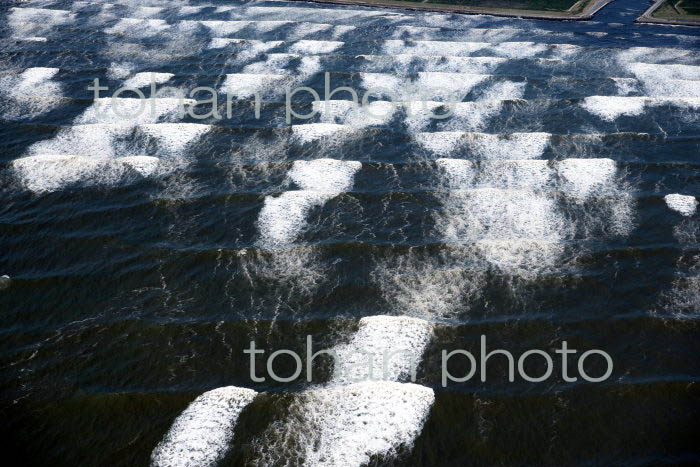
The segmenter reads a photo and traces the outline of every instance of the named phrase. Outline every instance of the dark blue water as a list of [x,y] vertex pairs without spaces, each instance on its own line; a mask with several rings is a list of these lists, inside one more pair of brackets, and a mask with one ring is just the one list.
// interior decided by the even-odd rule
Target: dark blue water
[[[632,23],[647,3],[617,0],[588,22],[522,20],[285,2],[123,0],[115,2],[36,1],[3,3],[0,12],[0,274],[11,276],[10,286],[0,291],[3,445],[23,465],[648,465],[697,463],[700,281],[699,223],[695,198],[700,192],[700,29]],[[368,350],[409,347],[417,368],[416,382],[399,366],[386,381],[353,384],[333,376],[331,360],[314,360],[313,382],[256,382],[250,379],[249,341],[268,352],[288,348],[304,356],[307,334],[317,349]],[[179,116],[176,94],[163,94],[155,113],[129,120],[97,114],[89,86],[96,77],[112,93],[122,85],[147,88],[151,71],[161,86],[187,91],[205,85],[217,90],[222,119]],[[508,381],[506,359],[492,361],[486,379],[441,385],[441,352],[464,348],[478,356],[480,335],[517,356],[532,348],[550,352],[558,366],[546,382]],[[563,381],[555,349],[564,341],[580,352],[600,348],[611,355],[615,367],[606,382]],[[369,99],[380,117],[370,117],[340,92],[326,111],[303,92],[293,96],[295,112],[314,116],[285,122],[285,87],[308,86],[322,94],[327,71],[333,88],[380,89]],[[411,113],[406,103],[433,86],[449,90],[458,102],[451,117],[438,120]],[[294,360],[280,356],[274,367],[280,376],[294,373]],[[427,106],[437,114],[446,111],[444,95],[430,96]],[[593,376],[605,372],[604,360],[591,358],[584,368]],[[258,91],[262,100],[258,119],[246,89]],[[455,376],[469,371],[467,359],[449,365]],[[533,358],[528,371],[542,375],[543,366]],[[194,108],[202,116],[213,108],[202,102]],[[265,374],[265,359],[259,357],[258,374]]]

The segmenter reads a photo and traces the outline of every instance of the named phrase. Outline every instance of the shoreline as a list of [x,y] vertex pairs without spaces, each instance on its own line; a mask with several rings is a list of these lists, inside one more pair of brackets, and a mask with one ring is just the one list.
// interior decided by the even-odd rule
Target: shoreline
[[351,5],[373,8],[386,8],[416,11],[426,11],[440,13],[453,13],[469,15],[479,15],[498,16],[510,18],[542,19],[560,21],[585,21],[589,20],[604,7],[615,0],[593,0],[578,14],[568,13],[584,0],[577,2],[567,10],[557,11],[535,10],[500,9],[472,7],[463,7],[455,5],[426,4],[426,6],[417,3],[387,0],[303,0],[308,2],[350,6]]
[[643,12],[635,21],[636,23],[645,24],[657,24],[666,25],[685,26],[696,27],[700,26],[700,21],[675,19],[657,18],[651,16],[654,12],[666,2],[666,0],[656,0],[656,2]]
[[427,4],[424,6],[418,3],[387,0],[302,0],[315,3],[351,6],[351,5],[374,8],[400,9],[405,10],[476,15],[484,15],[515,18],[536,19],[567,21],[583,21],[592,19],[595,14],[614,0],[591,0],[579,14],[568,13],[584,0],[579,1],[567,10],[557,11],[536,10],[500,9],[472,7],[463,7],[456,5]]

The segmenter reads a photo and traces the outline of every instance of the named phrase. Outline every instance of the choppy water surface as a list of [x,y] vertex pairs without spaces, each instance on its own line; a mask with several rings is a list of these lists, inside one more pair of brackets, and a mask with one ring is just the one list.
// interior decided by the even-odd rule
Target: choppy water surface
[[[3,3],[0,15],[0,190],[0,273],[12,276],[12,286],[0,292],[3,442],[29,465],[468,465],[650,465],[697,462],[700,281],[699,221],[695,198],[700,192],[700,30],[684,27],[636,25],[631,22],[643,2],[617,1],[586,23],[553,22],[283,2],[116,0],[112,2],[31,1]],[[565,339],[573,349],[604,349],[616,362],[611,378],[604,383],[564,382],[558,369],[546,383],[507,382],[505,361],[494,361],[486,379],[440,386],[440,350],[467,349],[477,354],[480,335],[517,355],[529,349],[555,349]],[[388,345],[412,350],[416,361],[396,361],[384,382],[356,383],[333,375],[328,359],[315,361],[313,383],[252,382],[244,349],[252,339],[267,352],[286,347],[303,355],[308,334],[317,348],[334,348],[349,369],[358,348],[377,355]],[[188,90],[207,85],[234,96],[230,119],[180,117],[175,97],[163,96],[147,116],[126,122],[98,112],[87,87],[95,77],[113,90],[123,85],[148,88],[151,71],[160,85]],[[299,94],[296,112],[320,111],[311,119],[285,122],[284,86],[323,88],[325,71],[334,87],[385,88],[386,94],[372,97],[379,117],[369,119],[340,92],[326,109]],[[443,86],[459,97],[453,116],[439,121],[410,113],[405,103],[386,100],[412,87]],[[247,102],[252,89],[264,96],[259,120]],[[281,376],[293,372],[293,360],[280,357],[275,368]],[[416,383],[410,383],[410,363],[418,364]]]

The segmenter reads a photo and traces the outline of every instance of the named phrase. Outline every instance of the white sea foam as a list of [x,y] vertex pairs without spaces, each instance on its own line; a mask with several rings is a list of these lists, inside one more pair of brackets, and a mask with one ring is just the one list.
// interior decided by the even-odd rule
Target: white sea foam
[[[482,273],[465,269],[463,265],[467,254],[471,254],[473,249],[450,248],[445,250],[445,254],[435,255],[421,255],[412,250],[403,255],[398,255],[390,260],[380,263],[372,273],[373,281],[379,286],[385,299],[397,313],[432,321],[453,320],[469,309],[474,297],[479,296],[484,286]],[[459,259],[458,265],[454,263],[454,259]]]
[[46,42],[47,38],[46,37],[36,36],[26,36],[28,37],[13,36],[12,38],[16,40],[19,40],[31,42]]
[[470,55],[475,52],[482,50],[491,46],[491,44],[484,42],[462,42],[440,41],[414,41],[392,40],[387,40],[382,42],[382,50],[384,54],[389,55],[403,54],[439,56],[443,55],[458,56]]
[[322,120],[326,122],[332,122],[345,125],[349,127],[357,129],[375,125],[385,125],[391,121],[399,105],[389,101],[373,101],[366,105],[356,104],[352,101],[346,100],[330,100],[328,101],[314,101],[312,105],[312,109],[320,114]]
[[667,105],[676,107],[680,109],[690,109],[695,110],[700,108],[700,98],[692,97],[654,97],[602,96],[588,96],[581,104],[583,108],[605,120],[609,121],[613,121],[623,115],[630,116],[637,116],[642,114],[646,107],[654,107]]
[[143,72],[140,73],[137,73],[132,76],[123,83],[124,87],[140,88],[149,86],[153,83],[158,84],[162,84],[170,80],[175,75],[171,73]]
[[665,64],[659,64],[639,63],[635,62],[628,65],[629,71],[635,75],[638,80],[642,82],[647,95],[654,97],[700,97],[700,66],[693,66],[678,64],[667,65]]
[[530,58],[547,51],[549,47],[545,44],[530,42],[504,42],[492,47],[492,50],[499,56],[513,59],[514,58]]
[[632,93],[637,91],[638,82],[636,79],[628,78],[611,78],[614,82],[618,90],[618,92],[621,96],[625,96]]
[[274,422],[258,442],[259,457],[254,461],[254,465],[263,466],[275,465],[293,458],[302,458],[304,465],[331,467],[359,467],[368,463],[373,456],[380,455],[391,457],[401,448],[410,449],[415,439],[420,433],[434,402],[433,390],[421,385],[381,382],[365,382],[342,386],[332,386],[312,389],[304,392],[291,404],[289,419]]
[[582,198],[589,197],[597,193],[608,191],[606,188],[611,186],[614,181],[617,171],[617,167],[614,160],[603,158],[597,159],[566,159],[557,162],[557,168],[559,176],[563,178],[564,182],[563,188],[566,192],[575,197]]
[[509,81],[501,81],[485,89],[477,101],[452,103],[449,106],[442,102],[429,101],[421,102],[419,110],[415,110],[419,106],[414,106],[414,110],[408,113],[404,121],[410,132],[419,132],[427,127],[433,117],[429,115],[446,115],[451,109],[451,115],[439,121],[441,131],[476,131],[481,130],[488,120],[500,112],[506,100],[520,98],[524,93],[526,83],[517,83]]
[[[250,25],[250,21],[232,21],[210,20],[206,20],[202,21],[193,21],[192,23],[203,26],[212,36],[223,36],[237,33],[246,27]],[[185,21],[181,22],[185,24]]]
[[631,47],[618,52],[617,57],[618,62],[622,64],[628,64],[634,62],[658,63],[669,62],[677,62],[689,58],[691,59],[697,57],[697,51],[695,50],[648,47]]
[[141,175],[145,177],[151,176],[157,171],[160,161],[158,158],[150,156],[128,156],[116,159],[117,162],[124,164],[135,170]]
[[[17,103],[25,102],[31,98],[42,97],[57,98],[61,96],[62,92],[61,85],[51,80],[59,72],[58,68],[35,67],[26,69],[18,75],[11,75],[0,78],[0,95],[7,96],[19,102]],[[46,105],[45,111],[50,110],[55,103],[50,100],[41,101]],[[36,114],[36,108],[28,109],[30,114]]]
[[420,72],[413,76],[401,76],[384,73],[360,73],[362,85],[365,89],[373,91],[372,95],[376,97],[385,95],[395,100],[408,101],[419,99],[426,101],[437,100],[460,102],[476,86],[488,79],[490,75],[482,75],[462,73],[430,72]]
[[481,159],[489,160],[500,159],[520,160],[529,159],[536,159],[541,157],[550,140],[551,135],[547,133],[516,133],[505,135],[481,134],[472,134],[468,139],[468,145],[471,151]]
[[698,202],[694,196],[675,194],[669,194],[664,197],[664,199],[668,207],[684,216],[693,216],[697,210]]
[[167,434],[154,450],[151,456],[151,466],[156,467],[207,467],[216,465],[225,454],[234,435],[234,427],[241,412],[255,397],[257,393],[251,389],[230,386],[219,388],[206,392],[198,397],[176,418]]
[[167,98],[148,99],[130,98],[100,98],[94,100],[92,105],[87,109],[75,120],[74,124],[109,123],[123,125],[135,125],[145,123],[154,123],[162,119],[171,118],[185,113],[187,107],[196,103],[191,99]]
[[251,97],[257,92],[261,100],[266,98],[265,94],[282,85],[288,79],[288,75],[278,74],[261,74],[240,73],[236,74],[227,74],[225,79],[221,86],[220,90],[234,97],[241,99]]
[[43,30],[47,31],[54,27],[69,24],[75,21],[76,17],[74,13],[66,10],[47,9],[39,8],[20,8],[14,7],[9,9],[9,14],[7,17],[8,24],[14,34],[21,37],[26,35],[25,33],[28,28],[31,28],[31,24],[39,24]]
[[236,61],[240,62],[244,62],[253,58],[272,49],[283,45],[284,41],[265,41],[223,38],[213,38],[207,47],[211,49],[224,48],[232,45],[238,47],[236,55]]
[[448,159],[439,159],[436,164],[443,170],[450,189],[444,201],[445,211],[437,222],[446,241],[459,244],[474,244],[479,255],[490,264],[508,272],[526,275],[540,268],[554,265],[563,248],[558,244],[567,237],[568,227],[556,204],[556,200],[541,191],[551,184],[552,173],[546,161],[535,160],[476,163],[471,161]]
[[281,70],[289,67],[293,60],[297,59],[301,59],[301,56],[297,54],[275,53],[267,53],[264,60],[248,64],[242,70],[244,74],[268,74],[274,70]]
[[456,152],[465,153],[470,158],[482,160],[517,160],[536,159],[541,157],[549,142],[551,135],[547,133],[516,133],[499,135],[495,134],[456,132],[436,132],[434,133],[419,133],[414,135],[415,140],[426,149],[439,156],[445,156]]
[[330,143],[335,141],[339,141],[344,139],[352,133],[353,129],[347,126],[333,123],[310,123],[312,124],[294,125],[292,127],[292,134],[302,143],[309,143],[323,138],[325,142]]
[[212,126],[207,124],[185,123],[158,123],[140,125],[137,129],[148,135],[157,139],[160,149],[170,155],[179,155],[183,154],[188,145],[199,138],[205,133],[211,130]]
[[61,129],[53,138],[35,143],[28,150],[29,155],[53,154],[74,155],[79,151],[85,156],[93,156],[97,158],[117,158],[119,150],[113,142],[118,138],[126,138],[132,131],[132,127],[125,125],[91,124],[77,125]]
[[349,342],[335,347],[338,365],[333,369],[335,373],[332,383],[344,383],[371,380],[381,380],[396,381],[409,379],[419,364],[424,351],[432,336],[432,324],[421,319],[391,316],[374,316],[362,318],[359,323],[359,328]]
[[408,73],[413,69],[428,72],[445,72],[479,74],[487,74],[491,73],[508,60],[504,58],[494,57],[453,57],[438,55],[433,56],[425,55],[414,55],[406,53],[389,56],[383,55],[361,55],[354,58],[364,60],[363,69],[379,69],[396,70],[400,73]]
[[679,64],[653,64],[647,63],[633,62],[628,65],[628,69],[639,78],[649,78],[656,77],[668,79],[683,80],[700,80],[700,66],[694,66]]
[[343,46],[345,42],[333,41],[305,40],[300,40],[291,45],[289,48],[289,53],[310,54],[325,54],[333,52],[337,50]]
[[424,148],[434,154],[441,156],[446,156],[451,154],[457,150],[462,148],[465,143],[466,135],[464,132],[433,132],[429,133],[417,133],[413,136],[414,140]]
[[[74,184],[101,185],[110,186],[118,184],[130,173],[129,169],[145,177],[172,170],[182,165],[183,153],[187,145],[209,129],[209,125],[176,123],[161,123],[137,126],[131,125],[97,124],[81,124],[61,129],[53,138],[36,143],[28,149],[28,156],[13,162],[14,171],[26,187],[35,192],[55,191]],[[160,157],[146,156],[142,154],[138,145],[133,145],[134,137],[140,133],[156,139],[158,146],[157,152]]]
[[308,213],[313,207],[320,206],[329,200],[348,190],[352,185],[355,174],[361,167],[361,163],[354,161],[342,161],[330,159],[319,159],[312,161],[295,161],[287,175],[289,179],[302,189],[297,191],[287,191],[278,196],[268,196],[258,218],[258,225],[261,235],[261,244],[269,248],[279,247],[291,244],[298,236],[305,226]]
[[125,165],[121,164],[111,164],[109,160],[93,158],[83,156],[59,155],[48,154],[25,157],[14,160],[11,165],[14,174],[27,189],[38,193],[55,191],[87,179],[95,180],[102,184],[112,184],[121,179],[124,174]]
[[146,38],[155,36],[169,30],[171,26],[163,19],[122,18],[121,18],[117,23],[103,31],[108,34],[119,34],[133,38]]
[[582,107],[589,112],[596,115],[604,120],[613,121],[622,116],[637,116],[643,113],[645,105],[645,98],[641,97],[594,96],[589,96],[583,100]]
[[118,79],[124,79],[131,75],[134,67],[133,63],[125,62],[112,62],[109,67],[107,71],[107,76],[111,79],[117,80]]

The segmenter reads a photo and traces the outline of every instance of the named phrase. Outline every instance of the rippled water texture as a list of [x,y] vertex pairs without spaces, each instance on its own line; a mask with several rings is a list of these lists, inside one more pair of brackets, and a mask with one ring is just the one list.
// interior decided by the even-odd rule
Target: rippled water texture
[[[0,397],[5,451],[17,453],[19,465],[86,466],[125,465],[183,466],[538,465],[648,465],[697,463],[700,282],[698,195],[700,180],[700,29],[632,23],[647,3],[618,0],[587,22],[535,21],[290,2],[117,0],[113,3],[31,0],[0,5],[0,273],[10,277],[1,291]],[[492,348],[505,348],[517,356],[531,348],[553,352],[565,339],[573,349],[604,349],[615,360],[612,376],[604,383],[565,382],[558,369],[546,383],[508,382],[506,361],[495,356],[486,378],[441,387],[440,352],[464,348],[477,354],[482,333]],[[334,349],[340,360],[314,359],[312,381],[256,382],[249,377],[249,341],[268,352],[286,347],[305,357],[307,334],[316,349]],[[322,93],[326,71],[333,87],[384,88],[371,98],[372,118],[340,91],[329,105],[311,103],[308,92],[295,95],[294,111],[316,115],[285,123],[285,86],[308,86]],[[133,94],[96,102],[87,87],[96,77],[112,91],[125,84],[149,93],[151,76],[165,91],[146,115],[126,121],[114,117],[114,107],[139,108]],[[179,112],[177,89],[216,88],[225,113],[225,92],[232,96],[230,118],[195,119]],[[439,86],[458,96],[452,116],[439,120],[410,110],[410,89]],[[358,349],[378,357],[388,347],[411,351],[389,364],[384,380],[356,383]],[[284,377],[294,372],[294,360],[280,355],[273,369]],[[183,105],[204,115],[212,106],[188,101]],[[263,97],[258,119],[250,100],[256,91]],[[444,103],[434,98],[425,107],[441,114]],[[592,358],[587,369],[598,376],[605,368]],[[455,360],[454,374],[464,374],[469,365]],[[258,375],[266,375],[264,356],[258,359]],[[531,374],[543,372],[532,359]]]

